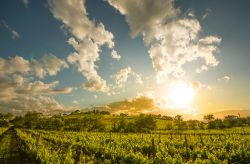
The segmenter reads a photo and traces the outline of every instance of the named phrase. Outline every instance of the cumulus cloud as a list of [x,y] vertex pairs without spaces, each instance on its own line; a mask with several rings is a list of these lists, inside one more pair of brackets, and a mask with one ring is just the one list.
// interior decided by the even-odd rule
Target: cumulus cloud
[[144,36],[144,32],[148,30],[151,25],[155,25],[161,23],[164,18],[166,17],[170,18],[175,17],[175,16],[178,12],[178,10],[174,9],[172,3],[172,1],[168,0],[136,0],[138,1],[130,0],[123,1],[115,0],[108,0],[109,4],[114,7],[118,10],[120,11],[120,13],[126,16],[126,20],[130,26],[131,32],[131,36],[134,37],[138,36],[139,34],[143,34]]
[[25,74],[23,75],[33,74],[40,78],[44,78],[47,74],[51,76],[55,75],[64,68],[68,68],[68,66],[66,62],[52,54],[45,54],[40,60],[32,59],[30,60],[32,61],[27,60],[20,56],[10,57],[8,59],[2,58],[0,58],[0,75],[12,75],[16,73]]
[[59,83],[59,81],[55,81],[50,83],[45,83],[41,81],[38,81],[30,82],[26,79],[20,75],[15,75],[11,77],[0,77],[0,91],[1,89],[0,97],[0,101],[4,100],[5,101],[10,100],[17,97],[26,95],[29,96],[49,95],[56,94],[65,94],[70,93],[72,92],[72,88],[68,87],[69,88],[56,88],[56,87]]
[[28,111],[35,110],[41,112],[52,112],[56,110],[61,110],[63,106],[49,96],[57,94],[66,94],[72,92],[72,88],[69,87],[65,88],[57,88],[59,81],[55,81],[50,83],[45,83],[41,81],[30,81],[33,79],[26,75],[20,75],[22,74],[14,72],[13,74],[0,74],[0,98],[1,112],[12,112],[18,114],[24,113]]
[[129,75],[131,72],[131,68],[129,67],[122,69],[118,72],[117,73],[115,76],[116,84],[121,87],[127,80],[129,76]]
[[69,68],[68,64],[64,60],[59,58],[56,56],[52,54],[45,54],[42,58],[38,60],[34,59],[31,59],[30,63],[33,73],[38,77],[42,79],[43,78],[47,75],[52,76],[58,75],[57,74],[58,72],[66,68]]
[[143,84],[142,77],[142,75],[134,72],[132,72],[133,77],[134,76],[136,83],[141,84]]
[[112,58],[118,60],[120,60],[121,56],[116,52],[118,51],[112,50],[111,55]]
[[[41,81],[32,81],[33,79],[32,75],[37,74],[41,77],[44,77],[45,73],[42,67],[39,62],[34,59],[30,61],[26,60],[23,57],[17,56],[13,57],[9,57],[8,59],[0,58],[0,101],[8,101],[12,99],[16,98],[20,96],[26,95],[28,96],[33,95],[35,96],[42,95],[63,94],[72,92],[72,88],[55,88],[59,83],[59,81],[55,81],[51,83],[46,84]],[[53,60],[57,59],[56,60],[57,62],[53,62],[54,66],[54,67],[49,67],[50,69],[54,69],[55,66],[56,73],[58,71],[57,67],[59,67],[57,64],[58,61],[61,61],[58,59],[53,57]]]
[[50,83],[45,83],[41,81],[34,81],[33,76],[35,75],[42,78],[47,74],[52,76],[56,74],[60,70],[65,67],[67,67],[66,62],[60,59],[53,55],[45,55],[42,59],[38,60],[32,59],[29,61],[20,56],[10,57],[6,59],[4,58],[0,58],[0,98],[1,112],[12,112],[16,114],[21,114],[31,110],[35,110],[41,112],[52,112],[56,110],[60,110],[64,109],[63,105],[59,104],[57,101],[50,97],[51,95],[60,94],[67,94],[73,92],[71,87],[62,88],[58,88],[59,81],[55,81]]
[[204,72],[202,71],[207,71],[208,69],[209,68],[205,65],[200,66],[202,67],[196,69],[196,72],[199,73]]
[[119,87],[123,87],[124,83],[126,83],[129,77],[129,76],[133,76],[135,79],[137,83],[142,84],[143,82],[141,78],[141,75],[138,74],[134,72],[131,68],[132,67],[129,67],[122,69],[116,73],[114,77],[115,77],[115,81],[117,86]]
[[13,82],[19,86],[23,85],[25,82],[26,81],[24,77],[20,75],[16,74],[14,74],[12,78],[13,78]]
[[70,93],[72,90],[72,88],[55,89],[55,88],[59,83],[59,81],[55,81],[50,83],[44,83],[41,81],[37,81],[33,82],[27,83],[20,87],[16,87],[16,93],[19,94],[36,95],[45,95],[66,93]]
[[221,38],[214,36],[208,36],[203,38],[199,38],[199,34],[202,29],[199,22],[192,11],[189,11],[186,17],[182,18],[179,16],[180,10],[174,7],[174,0],[139,0],[135,1],[131,0],[124,1],[112,0],[108,0],[108,3],[119,11],[123,15],[125,15],[127,23],[128,23],[131,30],[131,36],[134,37],[142,35],[145,44],[149,46],[149,55],[152,61],[152,65],[156,72],[158,82],[164,82],[169,76],[180,77],[184,75],[183,65],[190,62],[195,61],[198,59],[203,59],[203,65],[195,71],[200,72],[206,70],[210,67],[217,66],[219,62],[215,59],[214,54],[218,50],[218,45],[221,41]]
[[17,73],[27,74],[30,70],[30,65],[29,61],[25,60],[24,58],[19,56],[15,56],[15,57],[7,59],[1,58],[0,59],[0,75],[12,74]]
[[35,94],[42,93],[42,92],[50,90],[50,89],[55,87],[60,82],[56,81],[55,81],[51,83],[46,84],[41,81],[37,81],[29,83],[28,83],[17,89],[18,94],[19,93],[26,94]]
[[54,99],[50,97],[46,96],[37,96],[37,97],[26,95],[24,96],[20,96],[9,101],[0,101],[1,108],[1,112],[5,113],[10,112],[11,112],[17,115],[24,114],[29,111],[35,111],[45,113],[50,113],[50,114],[54,112],[65,110],[65,107]]
[[52,13],[54,17],[64,23],[64,24],[68,29],[76,38],[80,40],[84,40],[87,38],[91,38],[98,44],[100,45],[107,44],[109,48],[114,46],[114,42],[112,41],[113,37],[113,34],[105,29],[104,25],[102,23],[96,24],[88,18],[88,14],[85,7],[85,0],[74,0],[70,1],[64,0],[48,0],[49,5]]
[[40,78],[42,79],[43,78],[46,76],[46,72],[42,65],[35,59],[32,59],[31,62],[32,67],[35,75]]
[[226,75],[226,76],[223,77],[218,79],[218,81],[223,81],[227,82],[231,80],[231,77],[230,77]]
[[3,19],[2,22],[2,23],[5,28],[11,33],[12,37],[13,40],[20,39],[20,34],[9,26]]
[[74,47],[76,51],[71,54],[67,57],[68,62],[71,64],[75,64],[77,67],[79,72],[80,72],[86,77],[87,81],[83,86],[85,88],[91,91],[97,91],[108,92],[109,90],[105,80],[100,77],[97,72],[96,69],[95,61],[99,60],[99,55],[100,47],[90,39],[86,39],[81,41],[81,42],[76,41],[76,39],[72,38],[68,39],[68,43]]
[[6,101],[10,99],[15,98],[16,94],[15,96],[15,87],[14,89],[15,83],[11,81],[11,79],[5,77],[0,75],[0,101]]
[[[41,62],[42,63],[44,68],[50,76],[54,76],[55,75],[63,68],[67,68],[69,67],[65,61],[60,59],[54,55],[52,54],[46,54],[42,57]],[[40,75],[39,73],[38,75]]]
[[136,114],[145,113],[145,111],[150,111],[150,112],[154,111],[156,107],[153,99],[146,97],[143,96],[132,99],[116,102],[109,104],[108,104],[106,108],[111,112],[116,114],[123,113],[132,114]]
[[81,0],[74,0],[70,1],[66,0],[48,0],[49,5],[52,13],[54,17],[63,23],[70,33],[74,36],[67,41],[76,51],[68,55],[68,62],[77,66],[78,71],[82,73],[85,78],[86,76],[87,82],[83,86],[90,91],[94,91],[109,92],[109,88],[107,85],[105,80],[101,78],[97,71],[97,67],[95,63],[99,60],[100,52],[100,47],[104,45],[111,49],[114,47],[113,34],[105,29],[105,26],[101,23],[98,24],[88,18],[88,14],[85,5],[85,1]]

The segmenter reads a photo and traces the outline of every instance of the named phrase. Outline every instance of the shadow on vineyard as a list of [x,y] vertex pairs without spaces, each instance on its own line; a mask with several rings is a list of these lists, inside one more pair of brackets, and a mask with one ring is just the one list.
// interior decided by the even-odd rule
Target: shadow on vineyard
[[1,135],[0,142],[0,163],[13,164],[20,164],[35,163],[32,158],[30,158],[26,152],[24,152],[19,148],[20,144],[16,135],[15,129],[11,128],[7,130]]

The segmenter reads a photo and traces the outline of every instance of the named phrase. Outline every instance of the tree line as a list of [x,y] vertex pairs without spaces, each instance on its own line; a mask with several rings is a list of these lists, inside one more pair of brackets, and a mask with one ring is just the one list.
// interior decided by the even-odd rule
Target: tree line
[[23,116],[18,116],[14,117],[11,113],[5,114],[0,114],[0,127],[7,127],[11,125],[18,128],[31,129],[58,130],[81,131],[101,131],[124,132],[148,132],[153,131],[159,129],[157,126],[157,122],[161,122],[164,128],[160,130],[187,130],[210,129],[220,129],[236,127],[250,126],[250,117],[243,117],[232,115],[225,116],[224,119],[220,119],[216,118],[211,114],[205,115],[202,121],[196,120],[187,120],[185,121],[181,115],[177,115],[174,117],[158,115],[151,115],[141,114],[137,116],[129,116],[126,114],[122,113],[118,116],[112,116],[109,112],[105,111],[100,111],[96,110],[85,112],[81,112],[78,110],[66,115],[61,115],[45,116],[41,113],[35,112],[28,112]]

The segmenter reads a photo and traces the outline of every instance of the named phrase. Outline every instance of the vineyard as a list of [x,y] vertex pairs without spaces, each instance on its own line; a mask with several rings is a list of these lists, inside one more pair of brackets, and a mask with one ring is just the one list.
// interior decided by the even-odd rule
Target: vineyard
[[[235,133],[231,131],[222,133],[166,133],[162,134],[130,133],[89,132],[50,131],[38,130],[8,129],[10,130],[2,129],[0,131],[1,135],[0,150],[2,155],[7,150],[10,155],[17,154],[19,151],[19,156],[12,156],[12,159],[17,158],[35,163],[114,163],[249,163],[250,159],[250,135],[247,133]],[[3,148],[9,145],[5,143],[10,143],[8,150]],[[12,149],[14,143],[15,145],[15,151]]]

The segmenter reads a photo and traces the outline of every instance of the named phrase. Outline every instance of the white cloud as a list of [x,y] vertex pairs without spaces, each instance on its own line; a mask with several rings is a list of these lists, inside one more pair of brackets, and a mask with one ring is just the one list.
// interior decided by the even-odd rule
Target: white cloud
[[13,74],[11,75],[1,75],[0,78],[0,91],[1,89],[0,97],[0,101],[8,101],[14,98],[15,98],[26,95],[27,96],[32,96],[47,95],[60,94],[64,94],[71,93],[73,89],[69,87],[65,88],[56,88],[56,87],[59,83],[59,81],[55,81],[50,83],[45,83],[41,81],[34,81],[30,82],[29,80],[31,79],[27,78],[26,78],[19,74]]
[[29,0],[20,0],[23,5],[27,8],[29,3]]
[[115,80],[117,85],[119,86],[117,87],[122,87],[123,85],[127,80],[129,76],[129,74],[130,74],[132,70],[131,71],[131,67],[127,67],[127,68],[122,69],[118,72],[117,73],[115,76]]
[[0,74],[0,100],[1,112],[13,112],[16,114],[24,113],[28,111],[35,110],[41,112],[52,112],[56,110],[62,110],[63,106],[50,97],[49,96],[57,94],[65,94],[73,92],[71,87],[64,88],[57,88],[59,81],[55,81],[50,83],[45,83],[41,81],[29,81],[33,78],[27,78],[19,73],[15,73],[11,74]]
[[0,59],[0,75],[3,75],[17,73],[27,74],[30,70],[30,66],[29,61],[25,60],[24,58],[19,56],[15,56],[15,57],[10,58],[6,60],[7,59],[1,58]]
[[91,91],[95,91],[108,92],[109,90],[105,80],[102,79],[98,74],[96,70],[97,67],[94,62],[99,60],[99,52],[100,50],[98,45],[94,43],[91,39],[86,39],[78,43],[75,39],[71,38],[70,38],[68,42],[68,43],[74,47],[76,51],[69,55],[67,59],[70,64],[75,64],[77,67],[79,72],[80,72],[86,77],[87,81],[83,86],[85,88]]
[[77,105],[81,104],[76,100],[73,100],[72,103],[76,105]]
[[96,69],[97,67],[95,63],[99,60],[100,46],[107,45],[111,50],[114,46],[113,35],[111,32],[107,31],[102,23],[97,24],[93,21],[88,18],[88,14],[85,7],[85,1],[81,0],[74,0],[70,1],[66,0],[48,0],[49,5],[52,13],[54,17],[62,22],[65,26],[74,36],[68,40],[68,43],[74,47],[75,51],[68,56],[68,62],[77,66],[79,72],[80,72],[86,77],[87,81],[83,87],[91,91],[109,92],[109,88],[107,85],[105,80],[101,78]]
[[187,16],[192,17],[190,18],[195,18],[195,12],[193,10],[189,9],[187,12]]
[[218,79],[218,81],[223,81],[227,82],[231,80],[231,77],[230,77],[226,75],[225,76]]
[[7,101],[11,99],[16,97],[15,91],[15,87],[13,86],[17,85],[15,83],[11,81],[11,79],[4,76],[2,76],[0,75],[0,101]]
[[19,86],[23,85],[25,81],[25,78],[23,76],[16,74],[14,74],[13,77],[13,82]]
[[116,52],[118,51],[112,50],[111,55],[112,58],[118,60],[120,60],[121,56]]
[[50,83],[44,83],[41,81],[35,81],[33,82],[28,82],[24,83],[21,85],[17,85],[13,86],[15,91],[15,94],[18,95],[35,95],[33,96],[40,95],[45,95],[60,94],[64,94],[71,93],[73,89],[71,88],[55,88],[59,83],[59,81],[55,81]]
[[214,36],[207,36],[209,37],[205,37],[199,40],[199,44],[207,45],[211,45],[221,42],[221,38]]
[[54,76],[55,75],[63,68],[67,68],[69,67],[65,61],[60,59],[54,55],[52,54],[45,54],[41,59],[41,63],[43,64],[44,68],[50,76]]
[[132,72],[133,77],[134,76],[136,83],[141,84],[143,84],[142,77],[142,75],[140,74],[138,74],[134,72]]
[[58,75],[56,74],[63,69],[68,68],[69,68],[68,64],[64,60],[59,58],[56,56],[52,54],[45,54],[40,60],[32,59],[31,60],[30,64],[33,72],[36,76],[42,79],[47,75],[52,76]]
[[198,73],[201,73],[203,71],[207,71],[208,69],[209,68],[205,65],[200,66],[202,67],[196,69],[197,74]]
[[123,16],[124,14],[130,27],[132,38],[141,34],[146,45],[150,47],[148,52],[157,75],[157,82],[164,82],[169,76],[180,77],[184,75],[183,65],[192,61],[196,61],[199,58],[203,60],[202,68],[197,68],[197,72],[204,70],[210,66],[217,66],[219,62],[215,59],[214,54],[218,48],[221,38],[214,36],[208,36],[203,38],[199,38],[199,33],[202,29],[199,22],[195,17],[194,12],[189,12],[186,18],[181,18],[179,14],[179,9],[175,8],[173,0],[157,0],[153,1],[149,0],[136,0],[138,1],[130,0],[124,1],[112,0],[108,0],[109,4],[118,10]]
[[50,113],[61,111],[65,109],[63,105],[59,103],[54,99],[46,96],[37,96],[37,97],[26,95],[24,96],[20,96],[16,98],[9,101],[0,101],[1,108],[1,112],[5,113],[10,112],[14,113],[15,114],[24,114],[29,111],[35,111],[45,113]]
[[32,59],[31,62],[32,67],[35,75],[40,78],[42,79],[43,78],[46,76],[46,72],[42,65],[36,60],[34,59]]
[[122,1],[116,0],[108,0],[109,4],[118,10],[119,10],[122,15],[126,15],[126,20],[128,23],[130,27],[131,31],[131,36],[134,37],[138,36],[139,34],[143,34],[144,36],[144,31],[147,31],[151,25],[156,25],[162,23],[163,19],[166,17],[170,18],[175,17],[175,16],[178,12],[178,10],[174,9],[173,5],[172,4],[173,2],[169,0],[135,0],[137,1],[131,0]]
[[5,28],[11,33],[12,37],[13,40],[20,39],[20,34],[16,31],[11,28],[3,19],[2,22],[2,23]]
[[39,112],[53,112],[56,110],[62,110],[65,108],[55,100],[49,96],[57,94],[66,94],[71,93],[73,89],[71,87],[61,88],[57,88],[59,81],[55,81],[50,83],[45,83],[41,81],[34,81],[33,75],[43,78],[46,74],[46,69],[52,76],[51,70],[55,74],[61,69],[62,65],[65,67],[64,62],[56,57],[51,55],[51,56],[48,55],[41,64],[35,59],[31,59],[31,61],[26,60],[22,57],[18,56],[12,57],[7,58],[9,59],[0,58],[0,105],[1,107],[0,112],[12,112],[16,114],[22,114],[26,112],[35,110]]
[[54,55],[50,54],[45,54],[40,60],[32,59],[29,61],[20,56],[10,57],[8,59],[0,58],[0,75],[11,75],[17,73],[23,74],[26,75],[31,75],[31,74],[35,75],[40,78],[44,78],[47,74],[51,76],[55,75],[64,68],[68,68],[68,67],[67,63],[63,60],[58,58]]
[[88,18],[88,14],[85,7],[85,0],[70,0],[72,1],[64,0],[48,0],[49,5],[52,13],[55,18],[63,22],[71,33],[78,39],[80,40],[84,40],[87,38],[92,38],[95,42],[96,43],[100,45],[107,44],[109,48],[114,46],[114,42],[112,41],[113,37],[113,34],[105,29],[104,25],[102,23],[96,24]]
[[129,76],[133,76],[135,79],[137,83],[142,84],[143,82],[141,78],[141,75],[138,74],[134,72],[131,68],[132,67],[128,67],[123,69],[122,69],[116,73],[114,77],[115,77],[115,80],[117,87],[121,88],[122,86],[123,88],[124,83],[126,83],[129,77]]
[[149,50],[150,58],[151,56],[153,66],[157,73],[157,78],[158,82],[162,82],[166,80],[170,74],[176,77],[182,77],[185,73],[182,67],[186,63],[197,60],[199,58],[203,59],[205,63],[203,65],[201,69],[204,70],[209,66],[218,66],[218,61],[214,58],[214,53],[217,49],[217,45],[220,43],[221,39],[217,37],[213,36],[206,37],[198,40],[198,34],[201,29],[199,22],[193,18],[186,18],[177,20],[167,24],[162,25],[157,31],[158,31],[155,36],[156,42],[152,44]]

